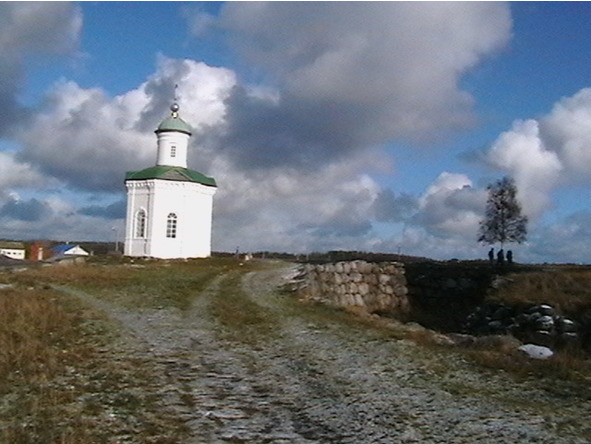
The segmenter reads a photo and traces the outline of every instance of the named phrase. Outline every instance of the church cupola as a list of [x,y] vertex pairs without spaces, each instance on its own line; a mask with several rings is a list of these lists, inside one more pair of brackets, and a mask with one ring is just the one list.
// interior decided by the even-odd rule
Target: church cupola
[[157,143],[158,147],[157,162],[157,166],[174,166],[187,168],[187,160],[188,144],[191,133],[191,129],[189,125],[179,117],[179,111],[180,107],[177,103],[173,103],[170,108],[171,112],[170,116],[163,120],[155,131],[158,139]]

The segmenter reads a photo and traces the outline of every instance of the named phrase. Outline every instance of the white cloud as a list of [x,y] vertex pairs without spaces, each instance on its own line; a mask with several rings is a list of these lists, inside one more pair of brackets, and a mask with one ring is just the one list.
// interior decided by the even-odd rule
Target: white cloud
[[559,187],[575,183],[591,183],[591,88],[584,88],[571,97],[561,99],[548,114],[537,120],[515,121],[511,130],[502,133],[487,152],[486,159],[491,165],[504,171],[514,177],[518,190],[518,196],[526,214],[533,218],[537,218],[550,207],[551,193]]
[[419,199],[419,210],[414,219],[414,223],[420,225],[430,233],[440,238],[457,238],[476,242],[476,235],[479,221],[482,217],[484,207],[486,200],[486,193],[481,190],[474,189],[471,180],[466,176],[462,174],[443,172]]
[[234,76],[230,71],[187,60],[172,60],[161,57],[157,72],[136,89],[112,99],[101,89],[84,89],[72,81],[61,81],[49,92],[45,109],[36,115],[28,127],[20,133],[20,140],[23,147],[19,154],[20,159],[65,182],[73,189],[115,191],[121,189],[124,172],[153,165],[156,157],[156,138],[153,132],[161,120],[167,115],[174,96],[174,84],[178,84],[182,116],[195,127],[196,133],[202,130],[202,126],[219,124],[224,116],[224,97],[234,84]]
[[214,202],[214,249],[232,251],[237,245],[243,250],[277,250],[301,252],[347,247],[367,248],[372,236],[371,229],[370,209],[379,192],[379,187],[371,178],[358,170],[360,164],[366,164],[373,159],[359,159],[355,162],[336,162],[315,172],[304,172],[293,169],[272,170],[254,173],[237,171],[232,164],[219,156],[211,167],[218,181],[219,189]]
[[487,158],[492,165],[508,172],[515,180],[518,191],[518,199],[522,205],[525,214],[533,218],[537,217],[550,205],[549,193],[556,184],[563,168],[556,153],[547,149],[540,135],[538,122],[533,120],[516,121],[510,131],[502,133],[494,143],[488,153]]
[[556,153],[563,165],[567,180],[583,181],[587,183],[591,182],[591,88],[584,88],[571,97],[560,100],[553,108],[550,114],[540,120],[540,136],[548,147]]
[[[394,137],[428,139],[446,130],[467,124],[471,119],[472,98],[458,87],[461,76],[492,52],[504,46],[510,35],[511,21],[508,5],[496,3],[415,3],[393,2],[359,3],[236,3],[227,3],[223,8],[221,25],[232,34],[235,47],[252,64],[265,70],[289,98],[322,110],[328,114],[320,117],[332,123],[329,113],[337,113],[346,125],[351,125],[354,138],[361,144],[383,142]],[[319,117],[311,111],[310,118]]]
[[12,152],[0,152],[0,190],[4,190],[14,188],[34,188],[46,184],[50,181],[32,167],[31,165],[17,161]]

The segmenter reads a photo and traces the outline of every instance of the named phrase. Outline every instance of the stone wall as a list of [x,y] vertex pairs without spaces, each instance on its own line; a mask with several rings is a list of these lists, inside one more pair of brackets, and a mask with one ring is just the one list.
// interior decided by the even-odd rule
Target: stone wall
[[407,265],[405,267],[409,299],[411,303],[411,319],[428,328],[445,332],[455,332],[460,331],[468,315],[473,312],[476,307],[483,303],[492,286],[494,279],[498,277],[500,270],[485,264],[468,264],[449,262],[445,263],[426,262]]
[[353,261],[319,264],[308,264],[302,265],[298,288],[301,296],[306,299],[318,301],[333,306],[419,322],[426,327],[442,331],[460,331],[467,317],[476,307],[482,303],[498,271],[487,265],[427,262],[407,264],[396,262],[369,262],[359,260]]
[[395,262],[373,263],[362,261],[353,261],[322,264],[303,264],[299,293],[306,299],[318,301],[329,305],[362,312],[374,313],[403,318],[409,313],[410,307],[407,295],[408,291],[403,264]]

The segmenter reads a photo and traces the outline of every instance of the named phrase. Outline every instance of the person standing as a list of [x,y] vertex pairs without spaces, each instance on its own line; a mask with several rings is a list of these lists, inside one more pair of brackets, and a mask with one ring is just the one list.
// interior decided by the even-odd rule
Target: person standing
[[489,262],[491,266],[494,265],[494,248],[491,248],[488,253]]
[[497,265],[502,266],[504,265],[505,258],[504,255],[504,250],[502,249],[500,249],[497,254]]

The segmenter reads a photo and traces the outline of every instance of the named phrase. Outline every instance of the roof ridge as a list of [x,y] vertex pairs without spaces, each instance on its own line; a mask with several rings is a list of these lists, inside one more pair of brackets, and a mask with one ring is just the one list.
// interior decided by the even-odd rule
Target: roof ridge
[[157,165],[138,171],[127,172],[125,180],[141,180],[154,179],[183,181],[184,180],[171,177],[168,173],[173,172],[179,174],[177,175],[189,182],[196,182],[203,185],[217,187],[217,185],[214,178],[205,175],[195,170],[179,166],[161,165]]

